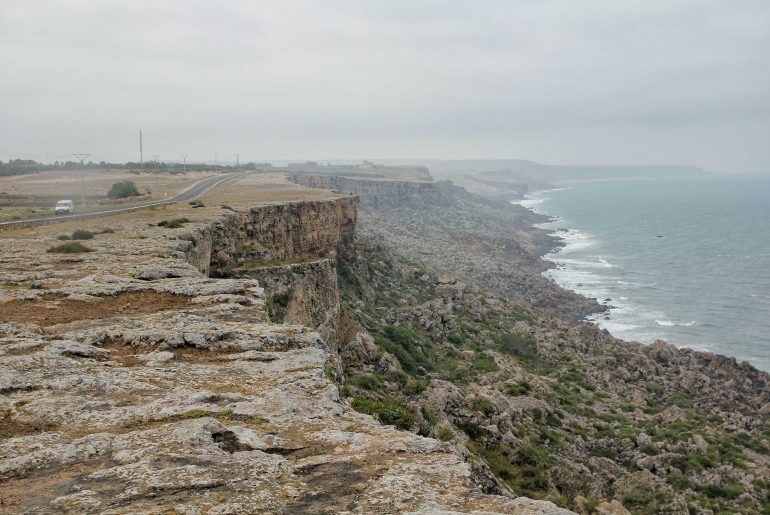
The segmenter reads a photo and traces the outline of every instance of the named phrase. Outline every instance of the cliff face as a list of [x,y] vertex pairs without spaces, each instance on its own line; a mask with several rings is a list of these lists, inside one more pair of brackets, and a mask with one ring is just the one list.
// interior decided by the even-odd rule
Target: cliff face
[[364,235],[376,234],[378,241],[393,251],[425,263],[438,271],[459,275],[497,294],[549,310],[554,315],[573,321],[604,309],[595,299],[589,299],[561,288],[539,274],[553,265],[539,258],[555,247],[558,241],[532,225],[549,220],[517,205],[472,194],[448,181],[432,183],[380,180],[328,176],[294,175],[289,179],[304,186],[329,189],[361,196],[362,213],[358,231]]
[[338,332],[340,316],[340,301],[335,263],[330,259],[321,259],[313,261],[276,266],[243,267],[232,271],[230,277],[248,278],[255,279],[265,289],[269,318],[275,322],[302,325],[316,330],[335,353],[338,346]]
[[364,179],[335,176],[293,174],[289,177],[293,182],[308,187],[355,193],[363,198],[365,203],[374,208],[395,208],[403,206],[416,205],[428,203],[433,204],[440,204],[444,202],[453,202],[458,191],[461,190],[448,181],[432,182]]
[[264,263],[309,256],[335,255],[340,245],[348,245],[353,241],[359,201],[358,197],[351,196],[331,201],[312,201],[294,202],[261,206],[238,212],[231,212],[192,233],[196,241],[186,254],[186,260],[195,265],[203,274],[221,275],[236,262],[244,259]]

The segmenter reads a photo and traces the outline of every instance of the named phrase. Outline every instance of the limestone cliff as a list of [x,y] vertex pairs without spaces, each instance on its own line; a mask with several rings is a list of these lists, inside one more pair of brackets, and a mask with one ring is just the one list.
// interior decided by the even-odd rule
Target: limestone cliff
[[335,255],[339,245],[346,245],[353,239],[357,216],[358,197],[351,196],[331,201],[314,201],[292,202],[261,206],[240,211],[231,210],[212,223],[198,228],[193,234],[197,243],[188,250],[185,259],[193,264],[204,274],[218,275],[242,259],[265,263],[308,256]]
[[[232,513],[366,513],[468,511],[516,513],[562,513],[552,503],[482,493],[472,479],[472,468],[463,452],[449,444],[386,426],[369,416],[355,412],[340,396],[333,368],[334,350],[324,339],[338,301],[332,257],[354,237],[357,198],[343,197],[328,201],[208,208],[197,212],[198,221],[120,222],[88,241],[88,252],[72,255],[45,251],[57,243],[55,228],[42,228],[33,235],[4,234],[3,287],[0,297],[0,437],[0,504],[4,510],[19,512],[137,513],[141,512]],[[284,295],[287,301],[279,314],[275,297]]]
[[362,196],[367,204],[375,208],[394,208],[402,206],[427,203],[440,204],[444,202],[453,202],[458,188],[448,181],[433,182],[398,180],[371,179],[324,175],[291,174],[290,180],[307,187],[326,189],[344,192],[351,192]]
[[369,235],[376,231],[378,240],[393,251],[430,264],[434,269],[464,277],[499,295],[547,309],[554,315],[573,321],[606,308],[597,302],[561,288],[539,274],[553,265],[539,258],[558,245],[558,241],[532,225],[549,219],[516,205],[470,193],[448,181],[436,183],[295,174],[290,177],[291,181],[310,187],[331,189],[361,196],[362,218],[358,232]]

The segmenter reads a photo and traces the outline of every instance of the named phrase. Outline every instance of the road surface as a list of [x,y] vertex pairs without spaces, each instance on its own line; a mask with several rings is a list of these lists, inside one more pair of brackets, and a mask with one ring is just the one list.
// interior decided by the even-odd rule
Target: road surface
[[64,215],[33,218],[3,222],[0,222],[0,229],[18,226],[25,226],[34,225],[38,223],[44,224],[70,220],[95,217],[103,215],[127,212],[153,206],[172,204],[191,200],[199,196],[206,191],[232,178],[244,174],[240,173],[232,173],[215,176],[205,179],[194,184],[182,192],[172,198],[158,201],[149,201],[126,205],[119,206],[81,213],[77,213],[70,215]]

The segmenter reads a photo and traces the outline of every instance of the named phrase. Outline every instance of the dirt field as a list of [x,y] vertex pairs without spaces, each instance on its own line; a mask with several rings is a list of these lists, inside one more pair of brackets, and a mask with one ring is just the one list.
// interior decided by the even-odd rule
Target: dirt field
[[[32,227],[7,229],[0,231],[0,241],[6,238],[52,238],[49,244],[60,243],[55,240],[57,235],[70,233],[78,229],[98,231],[108,227],[116,227],[127,223],[156,224],[160,221],[183,217],[193,221],[210,219],[221,213],[223,204],[243,209],[260,204],[287,201],[309,200],[339,197],[339,195],[326,190],[306,188],[288,181],[283,173],[253,173],[230,180],[206,192],[199,198],[205,205],[201,208],[195,208],[187,202],[153,208],[141,209],[133,212],[110,215],[86,220],[71,220],[50,225],[43,225]],[[203,179],[203,175],[197,177]]]
[[[46,207],[57,200],[64,199],[71,199],[79,205],[81,197],[81,171],[51,171],[39,173],[4,177],[0,177],[0,207]],[[151,198],[161,198],[166,195],[173,196],[192,184],[215,174],[206,172],[189,172],[185,175],[181,174],[172,175],[167,173],[155,174],[147,173],[135,174],[120,170],[86,171],[82,175],[82,184],[87,200],[92,202],[107,199],[106,193],[115,182],[129,180],[134,182],[141,193],[152,192]]]

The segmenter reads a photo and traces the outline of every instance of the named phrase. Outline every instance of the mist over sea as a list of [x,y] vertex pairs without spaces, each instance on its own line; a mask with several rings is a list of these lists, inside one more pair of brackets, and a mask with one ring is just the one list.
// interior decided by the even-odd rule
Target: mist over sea
[[724,178],[703,179],[633,180],[574,183],[562,189],[534,193],[521,204],[557,219],[541,226],[564,238],[566,247],[545,257],[558,265],[545,273],[563,287],[597,299],[611,307],[610,311],[590,318],[617,337],[647,343],[662,339],[677,345],[729,355],[748,362],[765,371],[770,371],[770,179]]

